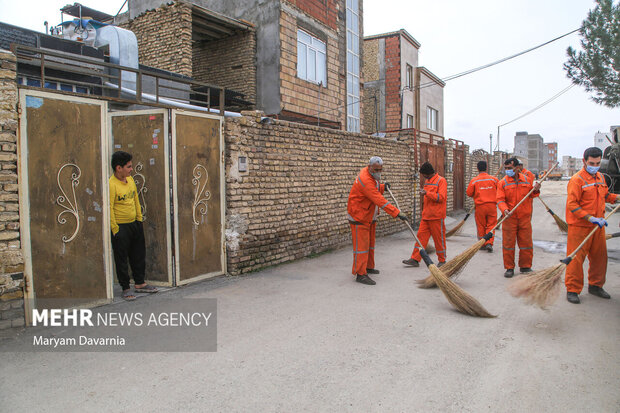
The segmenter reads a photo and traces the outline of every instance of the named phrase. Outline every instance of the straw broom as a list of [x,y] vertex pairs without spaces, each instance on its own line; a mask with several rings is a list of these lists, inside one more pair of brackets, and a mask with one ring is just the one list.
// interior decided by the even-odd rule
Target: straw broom
[[[493,235],[493,231],[502,224],[504,220],[508,218],[512,212],[518,208],[531,194],[535,190],[532,188],[509,213],[503,216],[497,223],[493,229],[470,247],[442,266],[441,270],[448,278],[457,276],[463,269],[466,265],[480,249]],[[420,284],[419,288],[427,289],[434,287],[436,283],[433,276],[429,275],[425,279],[416,281]],[[548,175],[558,164],[558,163],[548,170],[543,176],[540,181],[541,184],[546,179]]]
[[607,234],[606,236],[606,240],[608,240],[612,238],[620,237],[620,232],[618,232],[611,234]]
[[464,226],[465,222],[471,214],[473,211],[475,207],[472,207],[467,213],[463,219],[453,228],[450,230],[446,232],[446,238],[448,238],[452,236],[461,232]]
[[[433,262],[426,252],[413,229],[408,221],[404,221],[416,241],[420,246],[420,253],[424,261],[442,292],[453,307],[460,312],[469,315],[479,317],[492,318],[496,316],[489,313],[476,299],[446,277]],[[387,188],[398,209],[400,209],[397,201],[389,188]]]
[[541,197],[537,197],[542,203],[549,213],[551,214],[555,221],[560,231],[566,234],[568,230],[568,226],[566,222],[552,211],[548,205],[543,201]]
[[[508,290],[512,296],[521,298],[528,304],[537,306],[543,309],[557,301],[561,288],[562,275],[568,265],[579,251],[600,227],[596,226],[573,252],[568,256],[560,261],[560,264],[541,270],[526,274],[522,274],[516,277],[508,287]],[[606,220],[620,208],[619,204],[607,215]]]

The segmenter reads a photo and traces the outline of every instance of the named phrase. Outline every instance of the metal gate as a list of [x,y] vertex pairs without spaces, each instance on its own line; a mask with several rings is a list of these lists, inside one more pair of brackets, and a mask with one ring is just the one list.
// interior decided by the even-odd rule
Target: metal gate
[[461,144],[461,148],[455,148],[453,152],[453,209],[458,210],[463,209],[464,204],[465,186],[465,167],[464,169],[465,160],[464,149]]
[[176,281],[178,285],[205,278],[226,273],[224,222],[225,217],[224,180],[224,151],[221,117],[177,110],[172,110],[172,144],[175,233]]
[[28,90],[20,90],[20,119],[19,140],[20,222],[25,262],[25,287],[26,320],[30,321],[32,308],[46,308],[45,299],[65,299],[68,306],[80,305],[94,305],[112,299],[109,208],[107,177],[107,154],[105,125],[107,102]]
[[122,150],[133,154],[133,175],[138,191],[144,221],[143,225],[146,245],[146,280],[157,285],[173,285],[171,228],[170,209],[170,186],[168,109],[155,109],[127,112],[113,112],[109,114],[110,134],[110,152]]
[[225,218],[224,163],[222,117],[192,112],[169,109],[108,113],[107,101],[24,89],[20,89],[19,163],[20,199],[20,222],[25,262],[26,321],[30,322],[31,308],[45,308],[44,299],[65,299],[67,307],[78,305],[89,306],[105,303],[113,298],[113,263],[110,244],[109,197],[110,155],[115,150],[124,150],[133,154],[134,174],[145,218],[145,235],[147,246],[147,280],[163,285],[178,285],[226,273],[224,222]]

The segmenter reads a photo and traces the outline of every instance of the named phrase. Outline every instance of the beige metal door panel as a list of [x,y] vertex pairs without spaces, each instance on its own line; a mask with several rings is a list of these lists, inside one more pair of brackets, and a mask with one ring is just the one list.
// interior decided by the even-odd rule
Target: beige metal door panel
[[20,169],[20,220],[25,261],[27,321],[30,315],[29,307],[39,305],[46,299],[60,299],[79,300],[83,303],[98,303],[111,299],[112,293],[110,268],[108,190],[105,162],[107,158],[107,149],[104,143],[107,103],[102,101],[57,95],[43,92],[20,90],[20,139],[19,143]]
[[170,218],[169,161],[168,140],[168,111],[164,109],[110,113],[110,138],[111,152],[122,150],[133,154],[133,175],[138,191],[144,219],[144,228],[146,247],[146,279],[154,284],[171,286],[173,281]]
[[172,114],[173,146],[173,183],[175,202],[175,251],[177,284],[182,284],[204,278],[220,275],[226,272],[224,233],[224,218],[225,214],[222,119],[217,116],[174,110]]

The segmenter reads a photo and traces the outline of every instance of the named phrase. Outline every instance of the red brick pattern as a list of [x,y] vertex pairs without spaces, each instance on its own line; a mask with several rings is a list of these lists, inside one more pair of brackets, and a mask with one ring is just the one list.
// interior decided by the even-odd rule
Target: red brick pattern
[[337,29],[337,10],[338,0],[288,0],[288,2],[295,6],[305,13],[321,22],[332,29]]
[[387,130],[395,130],[401,128],[401,97],[400,93],[401,87],[401,71],[400,58],[401,54],[400,45],[400,38],[398,34],[385,39],[386,91],[386,126]]

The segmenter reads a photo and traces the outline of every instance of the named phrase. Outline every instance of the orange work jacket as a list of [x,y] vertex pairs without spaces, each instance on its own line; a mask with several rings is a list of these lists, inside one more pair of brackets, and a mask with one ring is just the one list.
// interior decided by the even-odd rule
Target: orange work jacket
[[609,193],[607,185],[601,174],[597,172],[594,176],[582,168],[577,174],[573,175],[568,184],[567,189],[568,194],[565,214],[568,224],[572,225],[592,228],[592,224],[584,218],[588,215],[601,218],[605,216],[605,202],[614,203],[619,195]]
[[524,168],[523,169],[521,173],[526,176],[527,180],[533,185],[535,179],[535,175],[530,171]]
[[533,186],[529,181],[526,176],[521,173],[512,178],[507,176],[500,180],[497,189],[497,206],[503,214],[508,209],[512,212],[510,217],[521,218],[530,218],[532,213],[532,204],[531,199],[539,196],[539,191],[535,191],[530,195],[528,200],[524,201],[514,212],[513,209],[527,194],[531,190]]
[[447,207],[447,181],[436,173],[435,175],[425,181],[424,188],[426,192],[423,199],[423,204],[422,219],[428,220],[443,219],[446,217]]
[[479,175],[472,179],[469,184],[466,191],[467,196],[474,198],[475,205],[480,205],[486,203],[491,203],[496,204],[497,200],[497,187],[499,180],[495,177],[490,175],[485,172],[480,172]]
[[350,191],[347,207],[348,217],[349,221],[358,222],[364,224],[369,224],[376,219],[380,208],[394,218],[400,213],[399,209],[389,203],[382,195],[384,191],[384,185],[375,180],[370,173],[367,166],[361,170],[354,183]]

